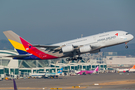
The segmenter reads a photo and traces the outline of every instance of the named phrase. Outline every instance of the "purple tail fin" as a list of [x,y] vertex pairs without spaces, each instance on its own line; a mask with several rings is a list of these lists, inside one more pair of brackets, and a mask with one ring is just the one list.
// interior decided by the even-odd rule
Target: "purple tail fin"
[[17,86],[15,80],[13,79],[14,90],[17,90]]

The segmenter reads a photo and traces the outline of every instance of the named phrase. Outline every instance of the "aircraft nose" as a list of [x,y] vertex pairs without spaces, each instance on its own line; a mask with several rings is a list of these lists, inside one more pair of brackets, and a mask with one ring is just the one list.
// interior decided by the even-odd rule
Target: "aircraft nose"
[[130,41],[131,40],[135,37],[131,34],[129,36]]
[[135,36],[131,35],[131,39],[135,38],[133,37]]

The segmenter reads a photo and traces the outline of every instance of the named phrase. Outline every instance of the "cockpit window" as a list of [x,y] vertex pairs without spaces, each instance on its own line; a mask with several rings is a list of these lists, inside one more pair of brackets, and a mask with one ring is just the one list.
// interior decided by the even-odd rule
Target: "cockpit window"
[[129,33],[126,33],[127,36]]

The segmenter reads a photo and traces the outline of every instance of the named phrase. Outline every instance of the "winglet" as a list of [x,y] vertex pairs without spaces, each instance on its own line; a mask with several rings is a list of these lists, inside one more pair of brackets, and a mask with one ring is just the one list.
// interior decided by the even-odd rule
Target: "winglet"
[[15,80],[13,79],[14,90],[17,90],[17,86]]

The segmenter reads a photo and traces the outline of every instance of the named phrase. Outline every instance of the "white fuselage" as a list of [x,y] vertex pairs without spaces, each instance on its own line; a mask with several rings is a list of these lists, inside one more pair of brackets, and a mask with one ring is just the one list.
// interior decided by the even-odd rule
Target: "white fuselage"
[[52,45],[55,45],[61,46],[63,45],[67,45],[80,46],[83,45],[81,46],[89,45],[93,47],[97,47],[99,49],[104,47],[111,46],[127,42],[133,39],[134,38],[133,35],[126,33],[128,32],[122,31],[109,31],[111,32],[107,32],[99,34],[94,35],[81,38],[68,41],[55,44]]
[[[94,35],[81,38],[68,41],[63,42],[50,45],[33,45],[28,42],[12,31],[10,29],[9,31],[5,31],[4,33],[8,39],[15,48],[18,51],[19,55],[15,55],[9,56],[7,57],[11,57],[15,59],[31,60],[35,60],[39,59],[40,60],[53,59],[67,57],[71,57],[70,59],[68,58],[68,60],[72,60],[81,59],[80,54],[87,53],[95,53],[100,52],[101,47],[102,48],[111,46],[123,43],[128,42],[134,38],[133,35],[126,33],[128,32],[122,31],[112,31],[99,34]],[[78,57],[75,56],[78,55]],[[127,46],[126,47],[127,49]]]
[[129,69],[129,72],[135,72],[135,69]]

